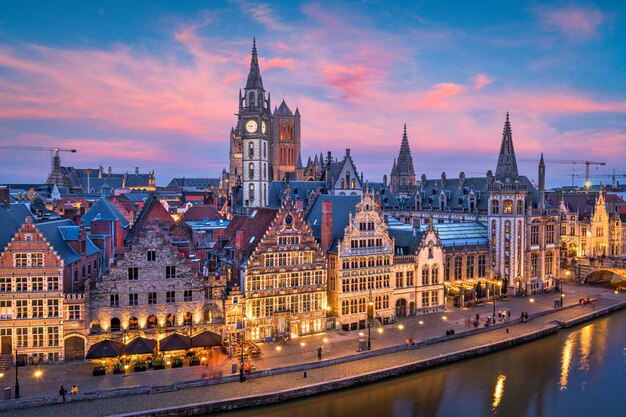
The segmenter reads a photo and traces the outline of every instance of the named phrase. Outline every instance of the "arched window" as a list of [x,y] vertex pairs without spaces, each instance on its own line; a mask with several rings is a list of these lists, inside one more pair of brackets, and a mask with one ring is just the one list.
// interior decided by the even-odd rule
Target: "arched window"
[[265,143],[263,143],[263,157],[267,157],[267,144]]
[[138,330],[138,319],[135,317],[131,317],[129,320],[128,325],[128,329],[131,330]]
[[192,321],[192,315],[190,312],[186,312],[184,316],[184,321],[183,323],[186,327],[187,326],[191,325]]
[[147,327],[152,329],[157,327],[158,323],[157,317],[154,315],[149,315],[147,319]]
[[251,163],[249,163],[249,167],[248,168],[249,170],[248,175],[249,173],[249,178],[250,180],[254,179],[254,165],[251,161]]
[[439,278],[439,268],[437,264],[435,264],[432,269],[431,282],[433,284],[438,284]]
[[495,199],[493,199],[491,203],[491,205],[492,211],[491,209],[492,214],[499,214],[499,201]]
[[513,201],[511,200],[504,200],[503,205],[503,214],[512,214],[513,212]]
[[454,260],[454,279],[458,281],[462,279],[462,257],[460,256],[456,256]]
[[446,197],[444,193],[442,192],[439,197],[439,202],[440,210],[443,211],[445,210],[446,206]]
[[471,193],[468,200],[468,207],[470,212],[474,212],[476,209],[476,198],[474,194],[472,193]]
[[204,313],[204,319],[205,323],[212,323],[213,315],[211,310],[210,309],[206,309]]
[[249,184],[249,198],[251,201],[254,200],[255,196],[255,189],[254,184]]
[[254,144],[253,142],[249,142],[249,147],[248,151],[249,153],[249,158],[253,158],[254,156]]
[[256,106],[255,96],[254,92],[250,92],[248,98],[249,96],[249,106]]
[[166,322],[165,322],[167,327],[171,327],[175,326],[175,318],[174,314],[171,313],[166,316]]
[[429,284],[430,276],[430,269],[428,265],[424,265],[422,268],[422,285],[427,285]]
[[121,331],[121,326],[120,319],[116,317],[115,317],[110,320],[110,331],[113,332],[117,332]]
[[538,273],[538,264],[539,258],[537,253],[531,253],[531,276],[536,277]]
[[523,200],[517,200],[517,214],[523,214],[524,212],[524,204]]
[[445,258],[444,275],[444,281],[450,281],[450,276],[451,262],[451,258],[452,257],[448,256]]

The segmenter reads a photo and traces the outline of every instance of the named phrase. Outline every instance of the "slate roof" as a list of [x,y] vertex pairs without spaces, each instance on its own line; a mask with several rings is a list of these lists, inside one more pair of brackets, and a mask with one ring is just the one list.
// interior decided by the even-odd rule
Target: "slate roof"
[[442,185],[441,179],[434,179],[423,181],[418,191],[422,209],[433,207],[438,210],[439,208],[439,200],[442,189],[446,197],[446,209],[450,209],[454,211],[468,210],[468,200],[472,190],[477,199],[476,202],[478,211],[486,212],[488,209],[488,188],[487,177],[466,177],[461,184],[460,178],[446,178]]
[[102,188],[106,185],[110,188],[114,188],[117,189],[122,188],[122,184],[123,180],[122,177],[112,177],[106,176],[102,178],[94,177],[92,173],[89,178],[89,182],[87,177],[82,177],[81,185],[83,189],[89,192],[100,193]]
[[25,204],[15,203],[11,203],[10,209],[6,209],[3,205],[0,205],[0,251],[3,251],[7,245],[25,222],[25,218],[28,216],[33,216],[29,209]]
[[[320,190],[325,193],[326,191],[325,181],[289,181],[290,195],[292,200],[304,200],[304,206],[307,206],[309,196],[315,191]],[[269,188],[268,197],[268,206],[278,208],[282,205],[282,200],[283,194],[287,185],[286,181],[272,181]]]
[[313,235],[319,240],[321,236],[322,202],[327,201],[332,201],[332,230],[333,244],[331,244],[331,249],[335,244],[337,239],[343,238],[345,228],[349,223],[349,213],[356,214],[356,206],[361,200],[361,196],[346,196],[326,195],[320,194],[315,199],[304,221],[311,223]]
[[[68,219],[36,224],[36,227],[51,245],[64,262],[65,266],[80,260],[81,256],[74,250],[68,242],[73,240],[77,240],[78,234],[79,226],[74,225],[72,221]],[[86,237],[86,255],[89,256],[99,252],[100,251],[93,243],[89,237]]]
[[150,185],[151,174],[136,174],[127,174],[125,180],[125,187],[146,187]]
[[279,107],[274,111],[274,115],[283,116],[293,116],[293,114],[286,103],[283,99]]
[[84,216],[80,219],[85,223],[85,227],[91,227],[91,220],[111,220],[113,221],[119,219],[121,227],[124,228],[128,227],[129,222],[121,213],[115,204],[104,198],[99,198]]
[[425,231],[421,230],[403,229],[390,228],[388,229],[389,235],[395,240],[395,246],[394,250],[396,255],[414,255],[418,249]]
[[238,231],[243,231],[243,247],[241,248],[244,261],[251,255],[279,211],[275,208],[256,208],[250,216],[235,215],[226,229],[225,233],[231,236],[227,246],[236,247],[236,236]]
[[167,186],[168,188],[172,187],[182,188],[205,189],[219,186],[220,178],[187,178],[183,177],[181,178],[173,178]]

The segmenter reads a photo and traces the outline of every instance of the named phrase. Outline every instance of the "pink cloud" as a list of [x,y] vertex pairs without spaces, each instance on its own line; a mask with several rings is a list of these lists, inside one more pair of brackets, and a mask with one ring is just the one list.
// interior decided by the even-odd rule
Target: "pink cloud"
[[268,70],[274,68],[283,68],[291,70],[294,69],[295,65],[294,59],[290,58],[284,58],[277,57],[271,58],[266,59],[262,58],[259,59],[259,64],[263,69]]
[[473,89],[478,90],[479,90],[485,87],[493,82],[493,80],[485,75],[483,74],[477,74],[474,79],[474,82]]
[[572,6],[564,8],[553,8],[543,7],[538,10],[538,15],[544,26],[550,29],[557,29],[567,36],[572,38],[583,37],[589,37],[595,35],[601,24],[606,20],[604,14],[599,10],[595,8],[587,8],[576,6]]

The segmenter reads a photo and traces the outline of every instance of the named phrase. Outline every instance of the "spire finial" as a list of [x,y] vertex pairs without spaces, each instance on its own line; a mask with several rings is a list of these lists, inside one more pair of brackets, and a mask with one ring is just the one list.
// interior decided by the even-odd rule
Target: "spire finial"
[[256,41],[255,37],[253,37],[253,43],[252,54],[255,55],[257,54]]

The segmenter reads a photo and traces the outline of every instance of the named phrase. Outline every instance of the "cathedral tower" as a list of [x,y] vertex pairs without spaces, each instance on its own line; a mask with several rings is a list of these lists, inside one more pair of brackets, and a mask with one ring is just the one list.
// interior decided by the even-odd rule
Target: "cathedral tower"
[[394,163],[390,177],[390,189],[394,194],[401,195],[411,195],[415,194],[416,188],[416,178],[410,149],[408,139],[406,127],[406,123],[405,122],[399,155],[396,161],[394,158]]
[[296,179],[296,168],[300,155],[301,144],[300,125],[300,113],[297,107],[294,114],[283,100],[279,107],[274,110],[271,135],[271,163],[273,180],[284,180],[287,175],[292,180]]

